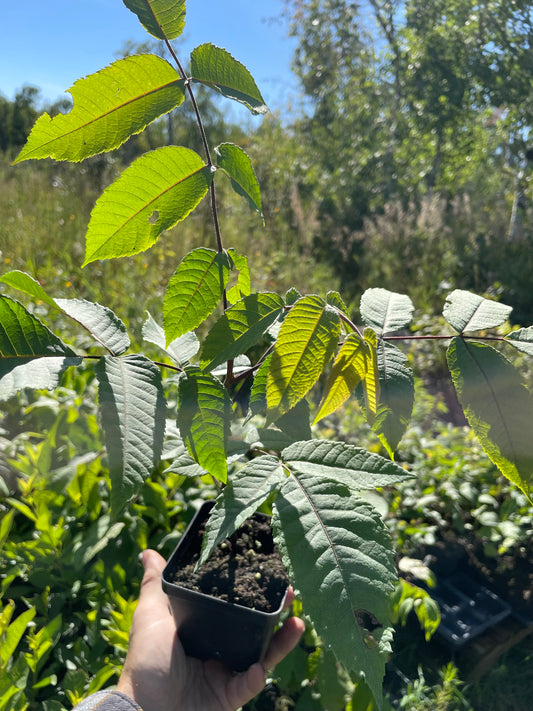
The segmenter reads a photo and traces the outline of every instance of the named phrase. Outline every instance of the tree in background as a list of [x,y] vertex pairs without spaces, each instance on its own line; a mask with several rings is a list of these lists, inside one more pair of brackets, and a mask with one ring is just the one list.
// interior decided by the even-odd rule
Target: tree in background
[[[299,182],[299,194],[317,209],[315,244],[319,256],[325,254],[334,242],[335,260],[345,287],[356,294],[366,287],[376,258],[368,234],[376,231],[376,220],[392,209],[428,214],[428,207],[435,198],[445,222],[462,201],[479,217],[478,225],[468,221],[468,234],[457,232],[457,218],[447,248],[453,259],[438,253],[424,269],[428,292],[441,280],[462,281],[462,287],[485,290],[507,278],[502,262],[502,247],[508,239],[526,240],[531,218],[526,140],[533,120],[531,83],[533,22],[531,2],[500,0],[478,3],[471,0],[400,1],[396,0],[287,0],[290,33],[298,39],[293,65],[304,93],[305,111],[292,127],[301,153],[313,166]],[[475,259],[487,265],[476,273],[476,283],[464,283],[464,274]],[[398,267],[406,254],[387,255]],[[423,232],[412,257],[424,245]],[[402,280],[401,268],[395,270],[396,279]],[[492,225],[487,210],[495,217]]]

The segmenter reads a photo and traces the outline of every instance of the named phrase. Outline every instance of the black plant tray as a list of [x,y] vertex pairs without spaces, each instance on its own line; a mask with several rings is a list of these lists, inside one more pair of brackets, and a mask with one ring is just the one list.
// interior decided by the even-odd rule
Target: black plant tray
[[463,573],[456,574],[439,582],[438,587],[428,591],[432,598],[438,603],[441,613],[441,622],[436,633],[441,636],[446,643],[454,648],[459,648],[489,628],[497,624],[511,613],[511,606],[489,590],[478,583],[469,576]]
[[[194,517],[168,561],[162,575],[163,590],[167,593],[179,638],[187,655],[203,660],[214,659],[222,661],[234,671],[244,671],[254,663],[264,659],[270,640],[281,615],[287,593],[286,592],[278,609],[269,613],[242,606],[183,587],[173,582],[176,570],[184,563],[189,562],[191,546],[197,545],[197,530],[208,518],[213,502],[205,502]],[[261,514],[254,514],[259,517],[270,518]]]

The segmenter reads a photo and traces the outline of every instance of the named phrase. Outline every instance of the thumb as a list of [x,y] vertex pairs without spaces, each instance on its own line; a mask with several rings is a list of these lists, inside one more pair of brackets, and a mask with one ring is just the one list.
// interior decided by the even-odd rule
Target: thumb
[[160,612],[163,608],[168,615],[168,602],[167,597],[162,589],[161,580],[161,574],[166,564],[165,560],[160,554],[153,550],[148,549],[143,552],[142,557],[142,562],[144,569],[144,573],[141,585],[139,601],[138,607]]

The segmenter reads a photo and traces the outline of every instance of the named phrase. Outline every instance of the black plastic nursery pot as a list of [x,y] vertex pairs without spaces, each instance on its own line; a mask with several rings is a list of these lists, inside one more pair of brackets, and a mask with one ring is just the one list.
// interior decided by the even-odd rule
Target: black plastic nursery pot
[[[213,502],[206,502],[199,509],[170,557],[162,574],[163,589],[168,596],[178,635],[187,655],[203,660],[214,659],[222,662],[235,671],[244,671],[254,663],[264,659],[271,638],[282,612],[288,589],[284,593],[279,607],[271,612],[265,612],[221,599],[183,586],[174,582],[176,573],[182,566],[190,562],[192,557],[199,552],[200,541],[199,534],[208,518]],[[268,521],[269,517],[262,514],[253,514]]]

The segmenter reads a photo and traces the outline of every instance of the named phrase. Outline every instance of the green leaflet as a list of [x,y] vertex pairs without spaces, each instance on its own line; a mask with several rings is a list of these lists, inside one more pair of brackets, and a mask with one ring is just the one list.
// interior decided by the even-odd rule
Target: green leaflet
[[328,291],[326,295],[326,303],[336,308],[345,315],[348,315],[348,309],[341,296],[337,291]]
[[198,566],[205,562],[216,546],[241,526],[244,521],[256,511],[272,492],[276,490],[285,477],[282,464],[278,458],[268,455],[255,458],[233,475],[230,483],[226,486],[218,497],[215,506],[210,514],[202,546],[202,551]]
[[[363,673],[378,703],[381,698],[382,679],[392,634],[388,620],[388,601],[396,579],[392,546],[388,532],[376,511],[347,487],[321,474],[294,472],[282,482],[280,491],[273,503],[274,511],[273,525],[280,552],[301,598],[304,608],[326,646],[331,648],[338,660],[352,672]],[[368,617],[377,619],[380,626],[373,629],[371,643],[363,624]]]
[[337,345],[340,332],[340,322],[336,311],[317,296],[311,295],[298,300],[284,320],[272,354],[267,382],[267,418],[272,422],[292,408],[299,400],[303,398],[315,383],[330,359]]
[[351,332],[346,338],[338,353],[333,367],[330,373],[324,389],[324,393],[317,413],[314,420],[313,425],[335,411],[345,403],[361,380],[365,378],[367,369],[367,362],[370,356],[370,352],[368,346],[358,334]]
[[123,322],[108,308],[95,303],[80,299],[54,299],[49,296],[38,282],[29,275],[20,271],[11,271],[0,277],[0,281],[9,285],[59,310],[84,328],[105,348],[113,355],[120,355],[130,347],[130,340]]
[[517,349],[530,355],[533,355],[533,327],[521,328],[511,332],[506,336],[506,340]]
[[409,324],[412,318],[414,307],[409,297],[380,288],[373,288],[365,291],[361,298],[360,308],[361,316],[365,324],[370,327],[380,336],[386,333],[398,331]]
[[[164,473],[175,473],[180,476],[193,478],[207,475],[207,473],[190,455],[183,440],[180,439],[173,448],[171,453],[172,457],[172,463],[166,468]],[[166,459],[170,459],[170,455],[164,451],[162,457]]]
[[143,340],[153,343],[166,352],[173,360],[179,364],[186,363],[195,356],[199,349],[200,345],[197,337],[195,333],[191,331],[186,333],[174,340],[167,346],[163,328],[153,319],[148,311],[147,316],[142,328],[142,332]]
[[16,358],[0,359],[0,401],[5,401],[25,388],[49,390],[53,390],[60,384],[62,375],[68,367],[81,364],[83,359],[79,357],[70,356],[66,357],[60,356],[43,356],[27,361]]
[[465,342],[461,337],[452,338],[447,354],[448,364],[460,403],[469,422],[487,455],[507,478],[518,486],[530,500],[533,477],[533,400],[522,382],[518,371],[497,351],[488,345],[472,342]]
[[142,355],[135,354],[119,358],[108,356],[100,359],[95,368],[99,387],[99,405],[107,452],[112,486],[111,495],[111,505],[114,512],[118,513],[137,493],[146,479],[157,465],[161,454],[165,425],[165,404],[159,368],[151,361]]
[[[75,353],[18,302],[7,296],[0,295],[0,378],[17,366],[21,365],[31,359],[46,356],[67,356],[74,357]],[[24,387],[32,387],[30,383]]]
[[267,406],[266,395],[267,381],[271,358],[271,353],[264,360],[256,371],[251,391],[249,404],[251,414],[256,415],[265,411]]
[[263,217],[260,189],[251,161],[247,154],[239,146],[229,143],[224,143],[215,148],[217,156],[217,166],[221,169],[229,176],[233,189],[240,195],[246,198],[251,208],[258,212]]
[[364,332],[364,341],[368,350],[368,356],[366,360],[366,375],[362,382],[367,420],[370,425],[374,424],[378,411],[378,407],[380,399],[380,388],[379,373],[377,359],[377,350],[378,340],[375,332],[371,328],[367,327]]
[[111,186],[107,188],[97,202],[92,212],[86,237],[86,255],[83,267],[94,260],[134,255],[151,247],[161,233],[185,218],[198,204],[206,194],[212,181],[212,172],[195,151],[177,146],[167,146],[147,153],[133,162]]
[[310,423],[310,408],[307,400],[304,398],[297,402],[295,406],[286,413],[276,419],[275,426],[280,429],[285,437],[291,442],[312,439],[312,433]]
[[51,157],[57,160],[80,161],[90,156],[117,148],[132,135],[140,132],[153,121],[181,104],[184,99],[184,83],[168,62],[154,55],[144,54],[121,59],[96,73],[75,82],[70,90],[74,103],[73,108],[66,114],[59,114],[52,119],[46,112],[36,121],[25,145],[14,162]]
[[513,309],[501,303],[485,299],[468,291],[460,290],[455,290],[447,296],[443,311],[443,315],[450,324],[454,328],[460,333],[484,330],[497,327],[505,322]]
[[123,0],[126,7],[138,16],[141,23],[150,34],[160,40],[171,40],[175,39],[181,35],[185,26],[186,5],[185,0]]
[[238,301],[251,293],[251,284],[249,267],[247,257],[238,253],[232,248],[226,250],[232,262],[232,271],[237,270],[238,274],[237,283],[227,290],[227,299],[230,304],[234,304]]
[[163,318],[167,344],[189,331],[197,327],[213,312],[220,300],[228,281],[230,265],[228,257],[225,253],[202,247],[191,251],[181,262],[168,284],[164,299],[163,310]]
[[246,67],[235,59],[229,52],[212,44],[208,43],[199,46],[191,52],[191,75],[193,80],[207,85],[215,89],[227,97],[245,104],[253,114],[267,113],[268,109],[252,76]]
[[78,323],[84,328],[105,348],[113,355],[117,356],[123,354],[130,346],[130,340],[125,325],[112,310],[99,304],[80,299],[56,299],[55,302],[62,312]]
[[303,442],[297,442],[284,449],[282,453],[282,461],[292,470],[324,477],[350,487],[351,491],[377,488],[387,486],[413,477],[406,471],[402,467],[379,455],[346,443],[327,440],[311,440]]
[[269,293],[260,293],[247,296],[226,311],[214,325],[206,336],[201,353],[201,367],[206,370],[211,370],[220,364],[246,352],[249,348],[255,344],[282,312],[284,307],[283,300],[277,294]]
[[379,373],[380,393],[380,407],[385,409],[381,416],[377,418],[373,427],[392,459],[395,450],[405,432],[411,416],[415,398],[414,379],[412,370],[408,365],[408,358],[401,350],[391,343],[380,341],[377,348],[377,361]]
[[219,380],[195,367],[188,367],[179,382],[177,424],[189,452],[196,462],[210,474],[223,483],[227,482],[226,441],[231,403],[226,390]]
[[14,270],[3,274],[0,278],[0,282],[4,283],[25,293],[33,297],[35,300],[42,301],[52,307],[57,309],[57,305],[54,299],[48,295],[39,282],[26,273],[18,270]]

